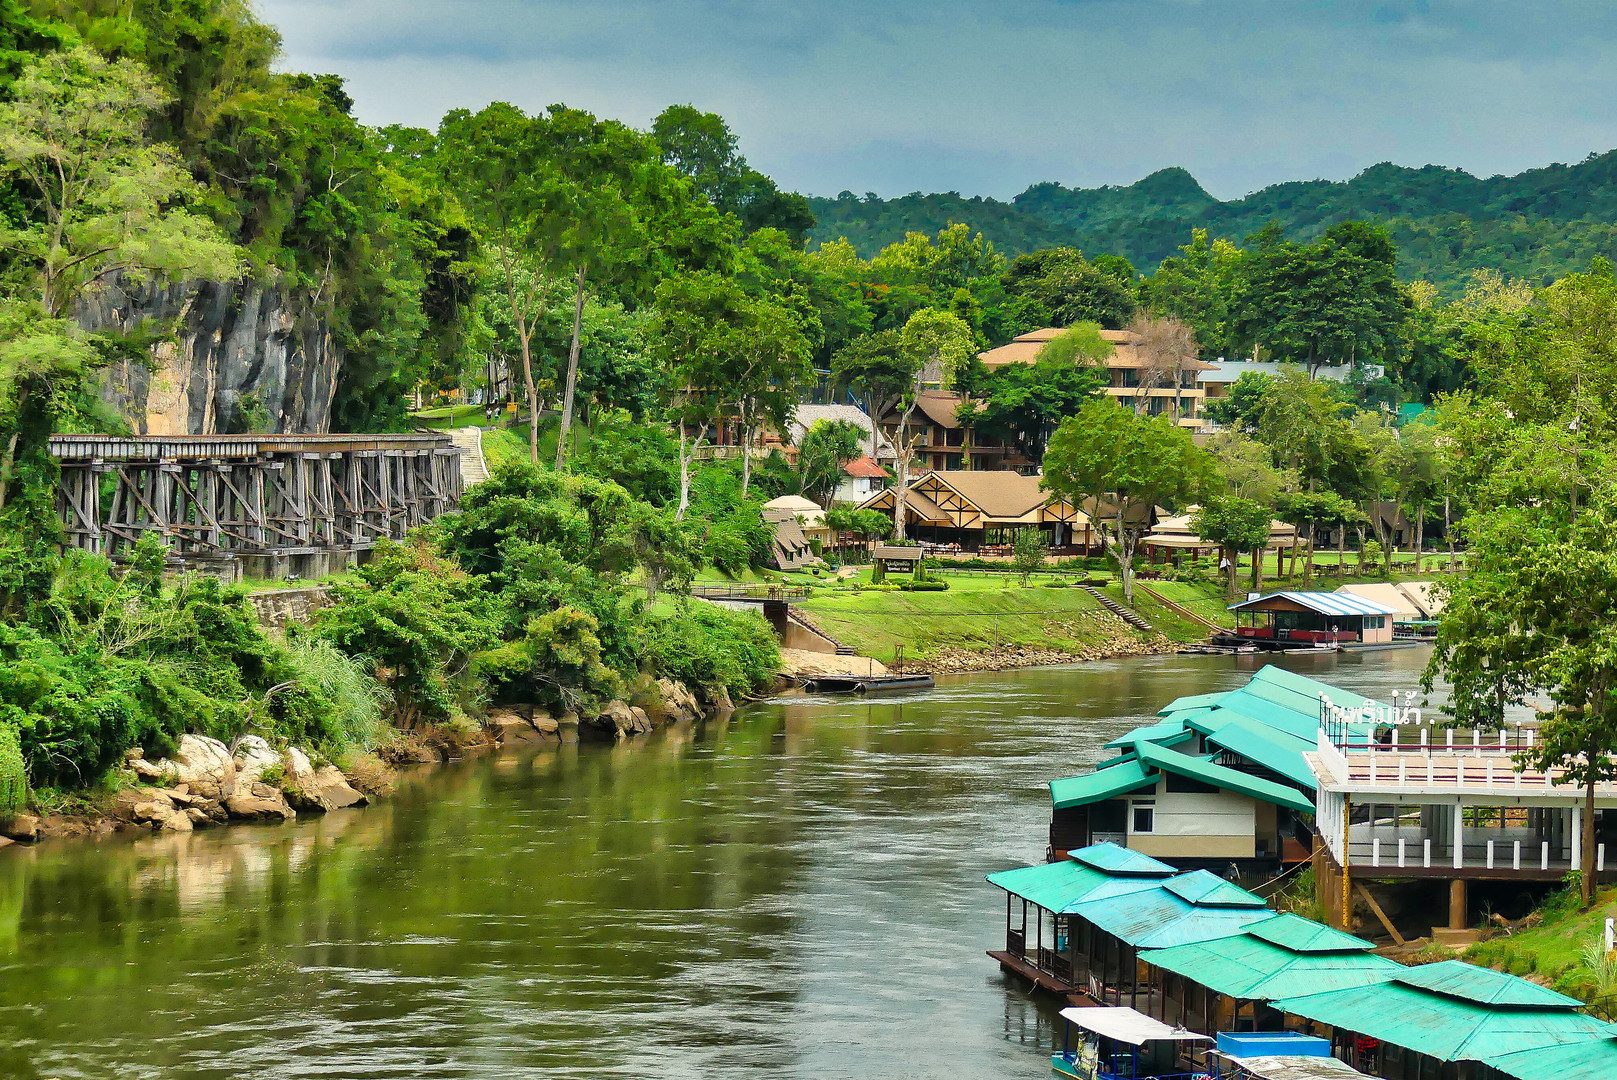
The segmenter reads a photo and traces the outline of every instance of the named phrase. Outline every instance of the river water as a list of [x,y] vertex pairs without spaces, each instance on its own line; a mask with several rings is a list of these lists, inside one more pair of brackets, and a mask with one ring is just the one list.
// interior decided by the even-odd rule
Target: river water
[[[1249,658],[1161,657],[948,679],[934,691],[889,699],[799,698],[750,707],[723,721],[616,745],[477,759],[413,777],[385,804],[282,826],[242,827],[183,835],[0,851],[0,1077],[476,1077],[843,1078],[1047,1076],[1053,1007],[1002,977],[984,951],[1002,941],[1003,896],[982,880],[986,872],[1043,860],[1048,814],[1046,782],[1110,756],[1101,747],[1176,696],[1238,686],[1256,666]],[[1377,698],[1415,687],[1427,649],[1282,659],[1287,666]]]

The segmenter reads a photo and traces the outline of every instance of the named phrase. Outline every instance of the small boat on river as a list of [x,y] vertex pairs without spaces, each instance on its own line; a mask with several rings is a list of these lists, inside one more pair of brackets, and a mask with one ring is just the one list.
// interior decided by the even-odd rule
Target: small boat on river
[[1065,1022],[1062,1051],[1051,1056],[1053,1075],[1078,1080],[1194,1080],[1211,1075],[1205,1071],[1206,1048],[1200,1045],[1213,1041],[1203,1034],[1166,1024],[1131,1007],[1067,1007],[1059,1013]]

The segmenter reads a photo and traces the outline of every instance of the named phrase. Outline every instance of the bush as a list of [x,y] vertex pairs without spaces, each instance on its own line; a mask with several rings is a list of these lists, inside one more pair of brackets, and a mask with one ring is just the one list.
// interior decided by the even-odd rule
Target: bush
[[27,793],[27,783],[25,766],[16,729],[0,722],[0,818],[18,813],[25,807]]
[[735,699],[760,693],[772,686],[780,665],[779,647],[772,629],[758,612],[733,613],[706,603],[684,601],[670,614],[653,616],[648,623],[644,661],[652,673],[678,680],[711,700],[721,686]]
[[945,581],[921,580],[912,580],[899,580],[896,586],[900,591],[923,592],[940,592],[949,590],[949,583]]
[[329,641],[295,630],[289,637],[285,659],[295,685],[270,700],[276,735],[290,743],[316,749],[333,762],[389,742],[395,735],[383,712],[390,703],[386,690],[371,675],[364,661],[345,655]]

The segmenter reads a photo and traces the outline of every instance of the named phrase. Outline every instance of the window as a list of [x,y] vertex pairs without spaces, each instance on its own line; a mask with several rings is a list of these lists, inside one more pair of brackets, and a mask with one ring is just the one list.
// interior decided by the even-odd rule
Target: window
[[1168,773],[1166,777],[1166,791],[1170,793],[1205,794],[1217,794],[1220,789],[1214,785],[1191,778],[1172,773]]
[[1132,833],[1151,833],[1154,829],[1154,802],[1135,802],[1132,806]]

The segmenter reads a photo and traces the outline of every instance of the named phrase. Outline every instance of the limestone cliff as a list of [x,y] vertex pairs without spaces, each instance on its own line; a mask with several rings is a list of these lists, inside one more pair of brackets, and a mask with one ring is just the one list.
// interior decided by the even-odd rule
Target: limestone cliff
[[153,349],[149,363],[122,360],[100,373],[102,396],[142,434],[209,434],[247,432],[324,432],[330,429],[330,415],[342,353],[321,321],[300,315],[281,284],[244,281],[226,284],[203,282],[130,288],[112,285],[84,305],[78,319],[86,329],[174,331],[172,340],[160,342]]

